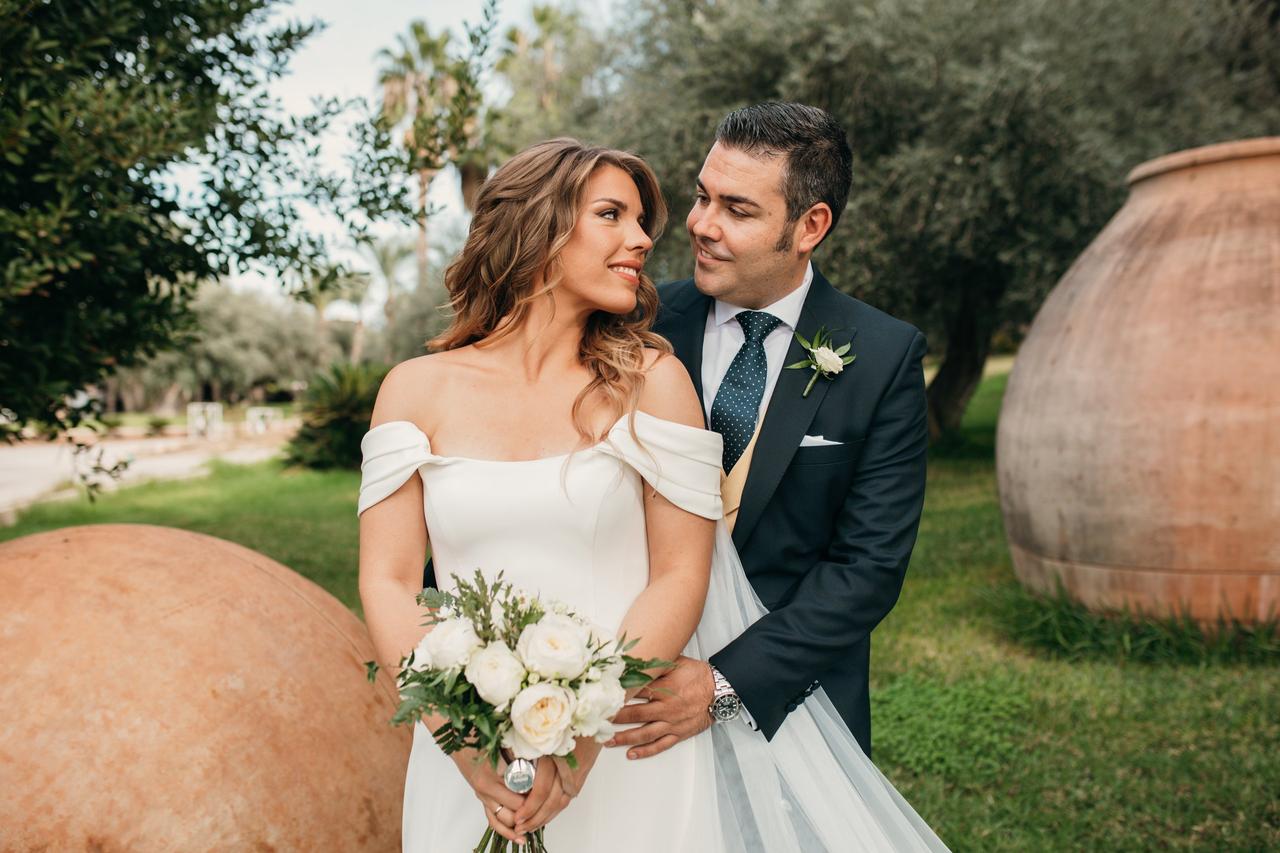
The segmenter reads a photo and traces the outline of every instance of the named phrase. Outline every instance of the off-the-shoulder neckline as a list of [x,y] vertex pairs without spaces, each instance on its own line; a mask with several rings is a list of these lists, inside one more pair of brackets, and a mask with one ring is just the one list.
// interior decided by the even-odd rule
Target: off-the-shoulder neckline
[[[448,461],[469,462],[496,465],[517,465],[564,460],[576,454],[596,450],[608,444],[610,434],[627,421],[629,415],[625,414],[612,424],[601,441],[589,446],[558,454],[527,459],[504,460],[462,456],[447,456],[434,453],[431,449],[430,439],[414,422],[406,420],[390,420],[369,429],[366,436],[391,425],[402,424],[408,426],[420,435],[427,446],[427,452],[434,458]],[[669,426],[702,432],[711,432],[703,428],[696,427],[652,415],[638,409],[635,413],[638,420],[647,419]]]

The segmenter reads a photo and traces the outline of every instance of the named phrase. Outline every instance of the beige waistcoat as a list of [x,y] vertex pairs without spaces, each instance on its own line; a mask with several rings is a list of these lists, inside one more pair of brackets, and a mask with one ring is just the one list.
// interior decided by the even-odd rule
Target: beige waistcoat
[[730,534],[736,521],[747,476],[757,439],[760,431],[758,424],[755,432],[731,472],[727,473],[721,470],[721,490],[725,522]]

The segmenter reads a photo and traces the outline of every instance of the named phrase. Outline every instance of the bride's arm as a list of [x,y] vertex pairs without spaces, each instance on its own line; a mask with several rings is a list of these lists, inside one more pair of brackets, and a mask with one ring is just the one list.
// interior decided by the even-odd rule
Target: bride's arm
[[[649,583],[624,616],[620,632],[639,641],[630,654],[637,657],[675,660],[683,651],[699,622],[708,589],[715,522],[679,508],[646,483],[644,505],[649,557]],[[643,411],[660,418],[699,428],[704,426],[702,406],[687,372],[681,362],[673,356],[666,355],[658,358],[649,371],[639,407]]]
[[[426,632],[422,611],[415,600],[421,589],[422,568],[426,556],[428,537],[423,511],[422,479],[414,474],[395,492],[364,511],[359,518],[359,590],[366,621],[380,664],[394,666],[417,645]],[[415,422],[415,413],[410,409],[406,374],[412,372],[407,363],[393,369],[384,380],[375,403],[371,427],[397,420]]]
[[[380,664],[394,666],[416,646],[429,629],[422,625],[423,613],[415,598],[421,590],[423,565],[429,540],[423,510],[423,490],[421,478],[414,474],[396,492],[361,513],[359,525],[359,588],[365,619]],[[474,750],[463,750],[450,756],[482,802],[492,828],[514,842],[520,835],[493,815],[492,808],[499,803],[509,810],[504,815],[513,815],[525,803],[525,797],[509,792],[498,775]],[[375,404],[371,427],[395,420],[414,421],[414,413],[408,407],[408,386],[421,393],[422,381],[403,365],[387,374]],[[429,714],[423,721],[432,732],[444,724],[446,719]]]
[[[619,632],[639,641],[628,655],[676,661],[693,634],[700,619],[708,588],[715,522],[679,508],[646,484],[644,502],[649,558],[649,582],[625,615]],[[698,428],[705,426],[702,407],[686,370],[675,356],[666,355],[653,359],[638,408],[651,415]],[[602,746],[592,739],[580,739],[575,753],[580,766],[576,772],[560,767],[567,791],[578,792]]]

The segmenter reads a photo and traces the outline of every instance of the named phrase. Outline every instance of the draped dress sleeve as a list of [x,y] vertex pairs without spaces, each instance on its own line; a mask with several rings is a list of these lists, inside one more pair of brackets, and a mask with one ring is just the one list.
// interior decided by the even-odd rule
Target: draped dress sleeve
[[407,421],[398,420],[386,422],[369,430],[361,441],[362,459],[361,470],[362,474],[357,511],[358,515],[394,493],[423,466],[444,460],[431,452],[428,438],[417,426]]
[[720,478],[722,438],[718,433],[670,421],[637,410],[634,419],[634,432],[630,416],[624,416],[614,425],[598,448],[601,452],[611,455],[635,469],[650,486],[680,508],[708,519],[719,520],[722,516]]

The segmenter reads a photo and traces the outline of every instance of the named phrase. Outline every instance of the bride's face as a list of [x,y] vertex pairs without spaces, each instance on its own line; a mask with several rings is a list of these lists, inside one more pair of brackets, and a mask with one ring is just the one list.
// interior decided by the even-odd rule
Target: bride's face
[[596,310],[623,315],[635,309],[641,267],[653,244],[643,227],[645,213],[636,184],[624,170],[610,164],[602,164],[591,174],[585,189],[584,200],[571,236],[559,255],[563,278],[557,293],[575,303],[575,307],[587,312]]

